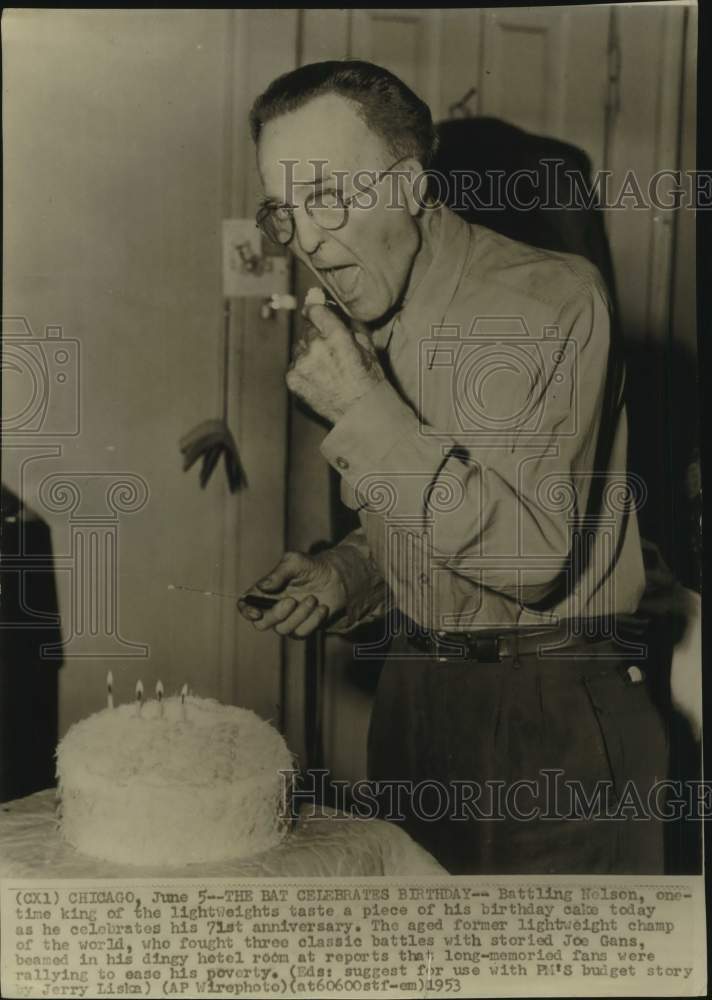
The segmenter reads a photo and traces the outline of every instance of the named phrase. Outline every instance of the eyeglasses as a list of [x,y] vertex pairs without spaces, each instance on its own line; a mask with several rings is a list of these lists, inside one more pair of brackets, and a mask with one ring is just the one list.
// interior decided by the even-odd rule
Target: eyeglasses
[[[347,224],[350,209],[360,196],[372,189],[405,158],[402,157],[385,170],[377,172],[373,183],[367,187],[361,188],[357,194],[345,198],[338,189],[314,191],[305,200],[304,209],[311,220],[324,230],[333,231],[340,229]],[[296,206],[286,203],[267,202],[257,211],[256,224],[271,241],[283,245],[289,244],[294,236],[295,230],[294,211]]]

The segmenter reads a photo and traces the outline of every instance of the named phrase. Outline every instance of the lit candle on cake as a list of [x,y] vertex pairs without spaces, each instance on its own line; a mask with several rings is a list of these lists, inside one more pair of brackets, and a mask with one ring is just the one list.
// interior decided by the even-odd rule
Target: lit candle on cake
[[107,687],[107,706],[110,710],[114,708],[113,691],[113,675],[110,670],[107,675],[106,681]]
[[158,679],[155,689],[156,697],[158,701],[159,705],[159,712],[161,718],[164,714],[163,698],[164,690],[162,682]]
[[186,720],[186,710],[185,701],[188,691],[188,687],[187,683],[182,686],[181,692],[181,700],[182,716],[183,720]]
[[140,679],[137,682],[135,690],[137,706],[137,713],[140,714],[142,706],[144,690],[143,685]]

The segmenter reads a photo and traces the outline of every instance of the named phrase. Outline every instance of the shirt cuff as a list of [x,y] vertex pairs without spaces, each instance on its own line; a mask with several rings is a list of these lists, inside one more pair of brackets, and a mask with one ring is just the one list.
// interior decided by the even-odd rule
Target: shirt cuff
[[417,430],[419,425],[418,419],[413,411],[400,397],[388,381],[384,380],[359,399],[334,426],[321,445],[321,453],[330,464],[354,490],[363,478],[380,468],[382,460],[395,448],[403,437]]

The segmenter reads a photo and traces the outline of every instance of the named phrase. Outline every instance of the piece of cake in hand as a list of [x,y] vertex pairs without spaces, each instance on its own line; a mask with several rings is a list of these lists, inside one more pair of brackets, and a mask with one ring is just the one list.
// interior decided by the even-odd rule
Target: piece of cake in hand
[[104,860],[137,865],[170,866],[246,857],[273,848],[288,833],[288,797],[292,787],[294,760],[279,732],[251,711],[192,696],[126,704],[98,712],[72,726],[57,747],[61,831],[65,839],[84,854]]
[[326,295],[321,287],[316,286],[309,288],[305,297],[304,304],[305,308],[315,305],[326,305]]

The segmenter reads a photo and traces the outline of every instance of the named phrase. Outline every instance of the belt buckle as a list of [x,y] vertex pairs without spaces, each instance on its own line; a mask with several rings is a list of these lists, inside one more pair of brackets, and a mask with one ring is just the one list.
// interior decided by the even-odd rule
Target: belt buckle
[[433,635],[433,656],[438,663],[445,663],[452,659],[467,660],[467,649],[465,644],[453,643],[447,639],[448,633],[444,630],[438,630]]
[[503,654],[507,655],[506,648],[503,652],[499,635],[482,638],[473,637],[471,633],[462,633],[462,642],[454,642],[447,637],[452,634],[441,629],[433,634],[433,654],[438,663],[444,663],[452,659],[478,662],[502,662]]
[[495,635],[487,638],[475,638],[473,643],[475,654],[472,658],[479,662],[501,662],[503,658],[502,653],[502,649],[499,635]]

